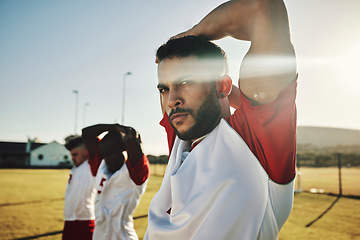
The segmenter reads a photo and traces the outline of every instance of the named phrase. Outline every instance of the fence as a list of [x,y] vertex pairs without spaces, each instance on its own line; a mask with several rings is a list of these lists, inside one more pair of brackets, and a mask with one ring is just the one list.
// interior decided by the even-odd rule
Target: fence
[[304,191],[315,193],[326,193],[341,196],[347,196],[360,198],[360,158],[358,155],[350,154],[338,154],[326,155],[318,155],[310,159],[308,154],[303,156],[299,154],[297,156],[297,170],[296,183],[295,187],[297,192]]
[[[304,154],[297,154],[297,173],[295,181],[295,191],[300,192],[302,191],[316,193],[324,193],[342,196],[347,196],[360,198],[360,156],[353,154],[330,154],[326,155],[318,154],[311,154],[308,153]],[[163,176],[167,166],[167,156],[163,156],[162,161],[153,159],[151,159],[151,174],[158,176]]]
[[152,175],[159,176],[164,176],[167,165],[168,164],[150,164],[150,172]]

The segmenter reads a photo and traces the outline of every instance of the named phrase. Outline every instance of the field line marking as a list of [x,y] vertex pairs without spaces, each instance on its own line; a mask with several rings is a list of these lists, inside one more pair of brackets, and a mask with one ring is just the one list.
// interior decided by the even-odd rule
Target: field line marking
[[52,232],[43,234],[37,235],[27,237],[12,239],[15,240],[29,240],[43,237],[48,236],[60,234],[64,231],[54,231],[56,232]]
[[27,202],[9,203],[6,203],[0,204],[0,207],[13,206],[20,205],[31,204],[47,202],[59,201],[63,201],[65,199],[63,198],[58,198],[54,199],[40,200],[29,201]]

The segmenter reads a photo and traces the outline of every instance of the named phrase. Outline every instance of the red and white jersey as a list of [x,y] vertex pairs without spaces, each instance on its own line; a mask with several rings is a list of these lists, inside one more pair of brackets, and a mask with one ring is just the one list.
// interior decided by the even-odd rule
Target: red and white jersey
[[[93,237],[96,240],[103,239],[105,240],[110,239],[114,240],[118,239],[125,240],[137,240],[138,238],[134,228],[133,219],[132,215],[139,203],[140,199],[146,188],[149,171],[148,170],[149,165],[146,157],[144,154],[142,161],[139,161],[138,166],[139,171],[135,171],[134,175],[138,175],[137,178],[141,178],[140,182],[132,179],[131,175],[131,167],[128,161],[117,171],[113,174],[108,173],[104,159],[102,162],[98,170],[96,179],[97,191],[95,203],[95,227]],[[139,186],[134,182],[141,184]]]
[[144,238],[154,240],[173,239],[277,239],[279,231],[290,214],[293,201],[293,180],[295,176],[296,128],[296,110],[295,105],[296,81],[284,89],[276,100],[270,104],[258,106],[252,106],[249,100],[241,93],[240,106],[230,118],[221,120],[217,127],[187,154],[190,143],[176,138],[166,114],[161,122],[168,134],[169,148],[171,152],[168,165],[162,185],[150,204],[148,228]]
[[73,167],[71,170],[65,194],[64,211],[64,217],[65,221],[86,220],[95,220],[94,205],[96,191],[95,184],[95,178],[92,173],[88,160],[87,160],[77,167]]

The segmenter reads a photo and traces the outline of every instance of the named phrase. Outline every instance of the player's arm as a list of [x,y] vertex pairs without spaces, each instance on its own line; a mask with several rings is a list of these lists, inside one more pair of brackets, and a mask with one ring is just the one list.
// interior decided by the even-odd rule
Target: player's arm
[[119,125],[118,131],[122,132],[123,140],[128,157],[127,164],[129,172],[131,178],[135,184],[140,185],[144,183],[148,178],[150,174],[150,167],[149,162],[146,156],[143,152],[141,144],[141,139],[140,135],[134,128],[125,126]]
[[284,88],[296,79],[296,65],[294,49],[290,39],[290,35],[287,12],[284,4],[282,0],[237,0],[224,3],[211,12],[196,25],[191,29],[176,36],[194,35],[201,36],[210,40],[214,40],[230,36],[240,40],[248,40],[252,42],[249,50],[244,59],[240,68],[240,74],[239,85],[241,90],[252,103],[254,105],[265,104],[273,101]]
[[119,124],[97,124],[82,129],[82,137],[87,148],[90,156],[91,157],[95,156],[98,152],[99,146],[99,141],[98,136],[104,132],[109,131],[115,131],[119,128]]
[[98,151],[99,143],[98,136],[104,132],[111,131],[116,131],[121,133],[123,137],[123,141],[125,145],[129,160],[130,160],[132,165],[134,165],[140,160],[143,155],[143,153],[141,145],[141,141],[139,133],[135,131],[132,127],[129,127],[117,124],[99,124],[87,127],[82,130],[82,137],[88,149],[90,156],[91,154],[95,155]]
[[82,137],[88,151],[89,155],[89,162],[90,166],[93,176],[96,176],[99,166],[103,157],[100,155],[99,150],[99,140],[98,136],[102,133],[108,131],[110,131],[116,129],[116,124],[99,124],[91,126],[82,129]]
[[132,167],[133,166],[134,166],[142,159],[144,155],[141,144],[141,139],[140,135],[134,128],[126,126],[118,125],[117,131],[121,133],[123,137],[123,141],[128,155],[128,159],[130,162]]

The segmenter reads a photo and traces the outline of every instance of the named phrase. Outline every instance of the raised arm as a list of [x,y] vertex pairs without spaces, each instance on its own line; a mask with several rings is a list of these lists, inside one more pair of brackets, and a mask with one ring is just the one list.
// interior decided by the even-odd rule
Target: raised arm
[[[295,52],[290,39],[290,35],[287,12],[284,4],[282,0],[236,0],[224,3],[215,9],[206,16],[196,25],[191,29],[176,36],[194,35],[201,36],[209,40],[215,40],[229,36],[241,40],[247,40],[251,41],[251,46],[242,63],[240,70],[239,86],[241,90],[254,105],[265,104],[273,101],[286,86],[296,78],[296,67]],[[235,105],[230,101],[230,105]]]
[[122,138],[128,155],[127,165],[129,172],[131,178],[136,185],[140,185],[144,183],[148,178],[150,174],[150,166],[148,160],[146,156],[143,152],[141,144],[141,139],[140,135],[134,128],[120,125],[118,125],[117,130],[122,134]]
[[99,144],[98,136],[104,132],[111,131],[116,131],[121,133],[123,137],[123,141],[128,155],[128,158],[132,166],[136,166],[134,165],[143,158],[143,153],[141,145],[141,141],[139,133],[135,131],[132,127],[123,126],[118,124],[98,124],[82,129],[82,137],[88,149],[90,157],[94,155],[98,152]]
[[82,129],[82,137],[87,148],[90,156],[91,157],[98,153],[99,143],[99,141],[98,136],[104,132],[109,131],[115,131],[119,128],[119,124],[96,124],[98,125],[93,125]]
[[233,37],[240,40],[250,40],[246,29],[247,23],[250,19],[251,12],[252,12],[255,6],[254,5],[256,1],[242,0],[232,1],[226,2],[222,4],[213,10],[207,15],[197,24],[192,28],[188,30],[173,37],[176,38],[185,36],[190,35],[200,36],[208,40],[217,40],[229,36]]
[[119,125],[119,129],[118,129],[123,135],[123,139],[128,156],[128,158],[130,162],[133,167],[142,159],[144,154],[142,148],[141,143],[141,139],[140,135],[135,129],[131,127],[123,126]]

